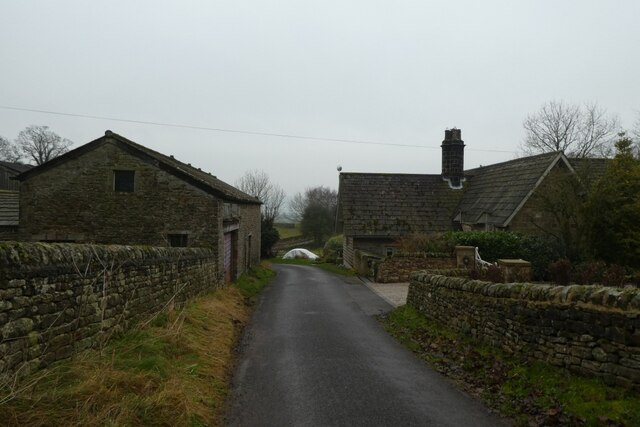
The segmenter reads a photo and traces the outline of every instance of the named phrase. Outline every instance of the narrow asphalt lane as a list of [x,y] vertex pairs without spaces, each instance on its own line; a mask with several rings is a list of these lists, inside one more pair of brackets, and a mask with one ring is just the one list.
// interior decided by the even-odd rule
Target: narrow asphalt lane
[[501,420],[493,416],[480,404],[457,390],[445,379],[429,368],[387,334],[372,316],[391,309],[389,304],[356,280],[336,276],[314,267],[290,265],[275,266],[279,274],[263,293],[251,323],[245,333],[241,346],[242,354],[234,376],[226,422],[231,426],[488,426],[504,425]]

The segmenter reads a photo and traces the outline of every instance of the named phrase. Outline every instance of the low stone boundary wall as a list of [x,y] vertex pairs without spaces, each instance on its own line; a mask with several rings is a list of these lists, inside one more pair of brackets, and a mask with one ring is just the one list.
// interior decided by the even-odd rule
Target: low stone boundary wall
[[23,376],[84,349],[100,346],[112,336],[148,319],[164,308],[181,303],[192,297],[213,289],[221,284],[214,253],[207,249],[85,245],[6,242],[0,245],[0,384]]
[[449,254],[429,253],[399,253],[388,257],[384,258],[377,262],[375,281],[381,283],[387,283],[408,282],[412,272],[420,270],[447,269],[451,269],[456,267],[456,259]]
[[611,288],[596,286],[558,286],[534,284],[497,284],[467,279],[433,275],[426,272],[415,272],[412,276],[408,294],[407,303],[437,322],[473,336],[489,344],[526,358],[541,360],[586,376],[598,376],[606,382],[640,390],[640,290]]

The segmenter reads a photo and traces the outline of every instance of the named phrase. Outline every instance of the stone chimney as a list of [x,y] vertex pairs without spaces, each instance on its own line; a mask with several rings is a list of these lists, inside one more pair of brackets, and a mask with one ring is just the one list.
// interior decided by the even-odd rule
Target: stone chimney
[[461,130],[453,128],[445,131],[445,138],[442,143],[442,179],[448,181],[451,187],[457,189],[462,188],[462,183],[464,180],[464,142],[461,138]]

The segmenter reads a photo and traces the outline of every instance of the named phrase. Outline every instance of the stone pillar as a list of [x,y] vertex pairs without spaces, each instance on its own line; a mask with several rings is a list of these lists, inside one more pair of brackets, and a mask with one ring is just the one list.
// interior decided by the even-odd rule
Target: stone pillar
[[457,264],[457,268],[464,268],[475,269],[475,246],[455,246],[455,252]]

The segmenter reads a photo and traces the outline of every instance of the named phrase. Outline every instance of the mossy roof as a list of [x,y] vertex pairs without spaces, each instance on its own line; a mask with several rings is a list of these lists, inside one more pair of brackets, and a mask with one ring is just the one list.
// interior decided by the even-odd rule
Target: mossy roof
[[[456,222],[468,224],[492,224],[498,227],[507,227],[511,220],[557,163],[563,162],[572,169],[571,163],[560,151],[521,158],[465,171],[464,190],[453,189],[438,175],[359,173],[340,173],[340,190],[339,217],[345,235],[380,237],[384,236],[395,237],[413,233],[431,233],[451,230]],[[591,162],[599,168],[601,161]]]
[[462,196],[462,190],[453,189],[438,175],[360,173],[340,173],[340,215],[345,235],[380,237],[396,237],[411,233],[431,233],[451,230],[455,209]]
[[533,193],[545,175],[561,159],[567,160],[562,153],[554,152],[533,156],[525,157],[465,171],[465,176],[467,183],[464,195],[457,210],[459,214],[458,218],[462,223],[471,224],[490,224],[500,227],[506,227],[519,209]]
[[12,172],[16,173],[16,174],[24,172],[32,168],[33,166],[31,165],[13,162],[0,161],[0,167],[6,168]]

